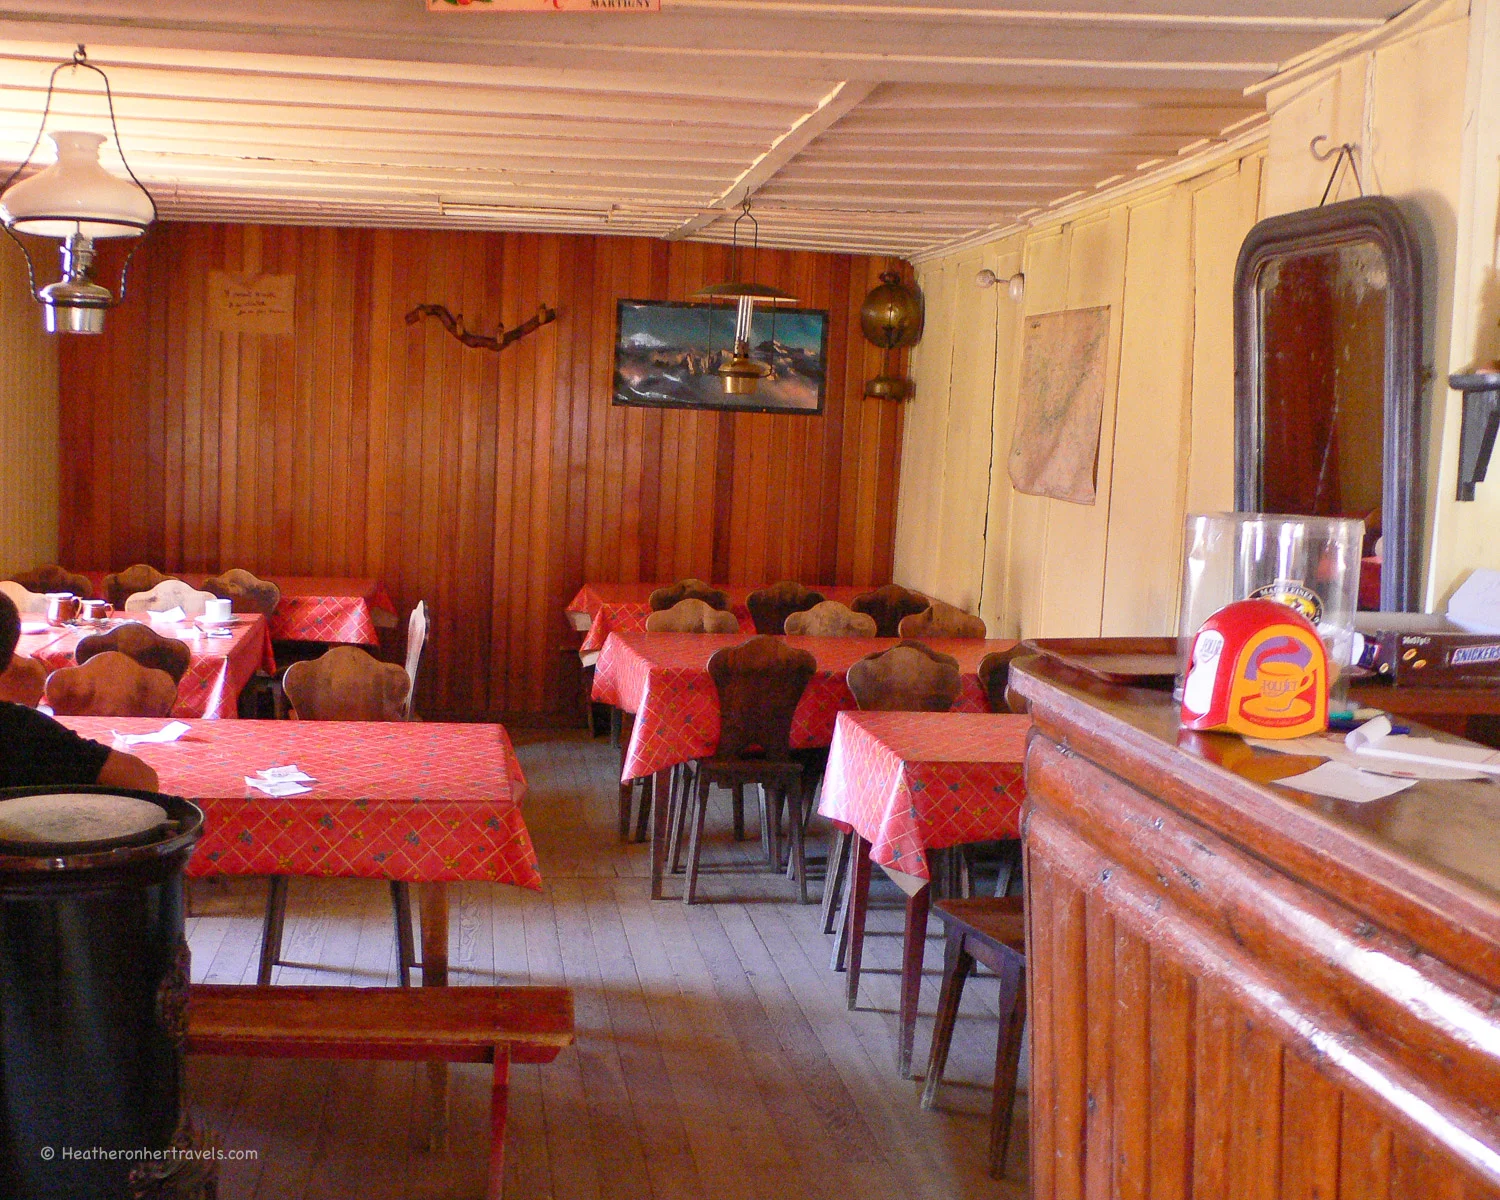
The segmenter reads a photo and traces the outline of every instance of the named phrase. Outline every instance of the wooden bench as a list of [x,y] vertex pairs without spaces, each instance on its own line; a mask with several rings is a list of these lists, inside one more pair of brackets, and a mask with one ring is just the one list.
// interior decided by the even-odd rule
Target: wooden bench
[[555,987],[364,988],[342,987],[194,985],[189,993],[187,1046],[190,1053],[246,1057],[292,1057],[425,1061],[434,1065],[434,1141],[440,1144],[446,1121],[446,1062],[491,1062],[494,1066],[487,1200],[500,1200],[503,1184],[504,1133],[507,1115],[509,1063],[547,1063],[574,1040],[573,991]]

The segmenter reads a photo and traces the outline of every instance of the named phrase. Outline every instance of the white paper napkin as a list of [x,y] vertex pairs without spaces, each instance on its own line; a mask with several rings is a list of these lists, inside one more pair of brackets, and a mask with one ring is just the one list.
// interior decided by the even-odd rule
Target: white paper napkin
[[300,783],[289,780],[270,780],[257,777],[245,777],[246,786],[273,797],[284,797],[309,792],[310,788]]
[[191,727],[182,721],[173,721],[159,730],[145,734],[123,734],[117,731],[112,731],[115,745],[127,747],[140,744],[153,744],[168,743],[179,740]]
[[1336,762],[1327,762],[1309,771],[1293,776],[1271,781],[1277,785],[1321,795],[1359,803],[1368,802],[1401,792],[1413,786],[1416,780],[1395,778],[1370,773]]
[[186,617],[185,610],[179,605],[168,610],[162,611],[148,611],[149,618],[153,624],[182,623]]

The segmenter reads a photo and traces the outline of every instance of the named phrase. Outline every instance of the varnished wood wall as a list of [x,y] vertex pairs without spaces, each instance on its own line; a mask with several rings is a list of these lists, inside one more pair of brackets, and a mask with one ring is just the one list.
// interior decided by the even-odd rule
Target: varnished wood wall
[[[432,605],[435,637],[419,702],[430,715],[576,714],[578,670],[562,608],[583,581],[671,580],[689,574],[740,583],[794,577],[810,583],[878,584],[890,578],[902,412],[897,404],[862,397],[879,355],[859,336],[858,305],[888,261],[813,253],[761,252],[755,273],[831,314],[826,412],[817,417],[648,410],[611,406],[616,299],[679,299],[728,273],[726,248],[634,238],[170,224],[153,232],[133,267],[128,304],[112,313],[102,339],[69,339],[62,350],[61,560],[80,568],[148,561],[170,571],[242,566],[264,573],[380,576],[404,612],[419,598]],[[226,335],[207,328],[205,290],[211,269],[296,274],[295,336]],[[559,320],[499,353],[463,347],[431,319],[408,327],[402,317],[418,303],[442,303],[484,332],[523,321],[545,301]]]
[[56,556],[58,437],[57,424],[58,364],[56,339],[44,334],[41,310],[30,295],[24,256],[9,238],[0,236],[0,572],[19,571]]

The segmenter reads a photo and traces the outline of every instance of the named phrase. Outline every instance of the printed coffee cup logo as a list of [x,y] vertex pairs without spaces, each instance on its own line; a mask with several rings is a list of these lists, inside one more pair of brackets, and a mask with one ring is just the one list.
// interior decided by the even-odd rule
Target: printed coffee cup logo
[[1252,592],[1247,599],[1266,599],[1282,604],[1296,611],[1316,627],[1320,623],[1324,607],[1320,596],[1300,582],[1287,580],[1278,580]]

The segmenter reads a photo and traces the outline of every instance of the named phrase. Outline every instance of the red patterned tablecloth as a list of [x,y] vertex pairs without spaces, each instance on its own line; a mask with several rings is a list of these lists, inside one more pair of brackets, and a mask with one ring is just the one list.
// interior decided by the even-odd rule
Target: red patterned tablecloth
[[844,712],[838,715],[818,810],[824,816],[850,826],[871,843],[871,861],[922,879],[931,878],[925,851],[961,844],[1017,837],[1024,794],[1023,763],[1030,717],[1007,714]]
[[[273,576],[267,578],[281,589],[281,600],[270,619],[270,637],[278,641],[302,641],[379,646],[378,627],[396,624],[396,609],[383,584],[375,579],[343,577]],[[206,573],[193,572],[174,575],[198,589],[210,575]],[[102,595],[102,581],[106,571],[85,571],[98,595]]]
[[[639,778],[712,752],[719,735],[718,695],[707,672],[707,661],[717,649],[742,643],[745,635],[613,633],[596,663],[593,699],[636,714],[621,778]],[[863,639],[787,637],[787,644],[813,652],[819,665],[793,718],[792,743],[795,747],[829,746],[838,712],[856,707],[844,677],[849,667],[862,656],[896,645],[896,639]],[[977,666],[986,653],[1013,648],[1014,640],[929,639],[926,644],[957,659],[964,677],[956,711],[987,712],[987,699],[977,677]]]
[[[247,721],[232,723],[192,722],[190,731],[175,743],[136,745],[130,749],[156,768],[164,791],[190,798],[206,811],[206,831],[187,868],[188,874],[339,876],[426,882],[473,880],[501,882],[539,890],[542,876],[520,809],[526,782],[505,729],[497,725],[414,722],[371,723]],[[309,792],[281,799],[249,790],[243,778],[274,766],[295,765],[316,780]],[[143,734],[163,727],[160,719],[65,718],[63,722],[83,735],[109,744],[113,731]]]
[[[200,633],[192,623],[151,625],[159,633],[184,640],[191,652],[190,667],[180,682],[174,716],[189,718],[236,718],[240,692],[258,668],[274,674],[275,667],[266,619],[258,614],[238,615],[231,638],[211,638]],[[50,670],[76,665],[74,655],[78,640],[97,631],[88,628],[72,627],[22,634],[16,653],[41,661]],[[125,622],[112,619],[109,629]]]
[[[657,588],[670,585],[657,583],[613,584],[586,584],[568,605],[566,610],[575,627],[588,630],[579,653],[584,666],[594,665],[611,632],[643,632],[650,612],[649,594]],[[739,620],[742,633],[753,633],[753,625],[746,602],[749,594],[765,585],[747,586],[717,585],[730,596],[730,609]],[[854,598],[871,590],[866,587],[808,585],[830,600],[849,605]]]

